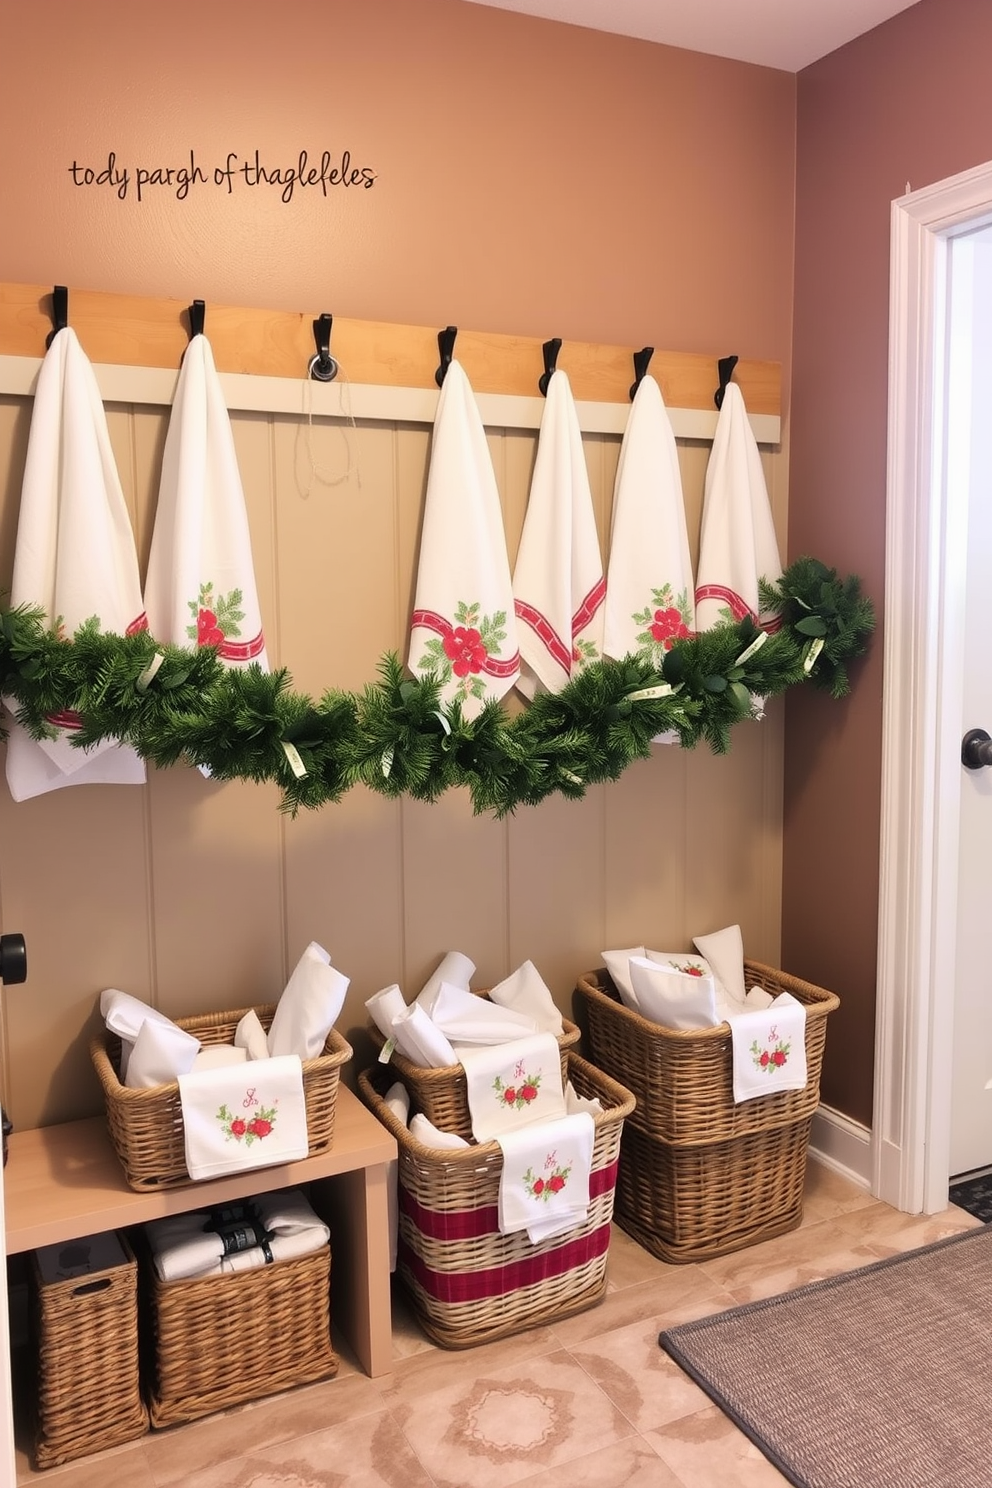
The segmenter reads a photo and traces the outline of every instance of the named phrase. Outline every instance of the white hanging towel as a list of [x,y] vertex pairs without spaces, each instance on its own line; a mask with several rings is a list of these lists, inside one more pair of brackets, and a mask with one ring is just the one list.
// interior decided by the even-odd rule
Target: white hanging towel
[[805,1043],[806,1010],[803,1004],[788,993],[781,993],[766,1010],[742,1011],[729,1018],[732,1037],[734,1101],[738,1103],[769,1093],[805,1089],[808,1076]]
[[[48,620],[70,638],[83,623],[97,619],[101,630],[120,635],[146,629],[134,537],[111,446],[106,417],[93,369],[73,330],[67,327],[56,333],[40,369],[33,405],[20,506],[10,596],[11,607],[30,605],[42,607]],[[107,740],[83,751],[70,743],[80,726],[79,716],[66,709],[48,720],[57,731],[55,737],[36,742],[22,727],[11,720],[7,748],[6,775],[12,797],[18,802],[71,784],[142,784],[146,777],[144,762],[130,747]]]
[[467,720],[479,715],[487,701],[501,698],[513,685],[520,671],[512,588],[498,490],[483,426],[471,387],[458,361],[451,360],[442,385],[434,425],[408,661],[411,673],[438,675],[444,704],[459,702]]
[[178,1082],[183,1121],[186,1165],[190,1177],[197,1181],[244,1170],[287,1163],[307,1157],[309,1147],[301,1062],[298,1056],[289,1055],[179,1075]]
[[586,1220],[590,1199],[589,1184],[595,1129],[593,1116],[585,1111],[548,1122],[541,1122],[497,1136],[503,1158],[498,1199],[498,1225],[501,1235],[526,1230],[533,1244],[567,1231]]
[[536,1033],[506,1044],[460,1049],[461,1061],[466,1072],[467,1096],[473,1134],[478,1141],[483,1142],[526,1125],[565,1116],[560,1051],[557,1041],[549,1033]]
[[680,469],[674,434],[658,383],[649,374],[642,378],[632,403],[620,450],[615,485],[605,611],[604,653],[615,659],[638,653],[658,669],[674,640],[687,637],[695,630],[694,590]]
[[513,577],[514,606],[519,625],[521,668],[518,689],[531,699],[540,688],[557,693],[587,663],[601,658],[603,647],[603,606],[606,588],[579,422],[567,374],[556,370],[549,380],[528,504]]
[[183,646],[216,645],[219,658],[230,667],[254,663],[268,671],[244,495],[229,417],[207,338],[199,333],[190,340],[182,362],[167,433],[145,588],[145,607],[151,632],[159,640]]
[[780,617],[760,612],[759,579],[774,583],[781,577],[782,567],[761,460],[740,388],[731,381],[725,388],[705,480],[695,600],[697,629],[706,630],[727,619],[738,620],[749,614],[769,632],[779,629]]

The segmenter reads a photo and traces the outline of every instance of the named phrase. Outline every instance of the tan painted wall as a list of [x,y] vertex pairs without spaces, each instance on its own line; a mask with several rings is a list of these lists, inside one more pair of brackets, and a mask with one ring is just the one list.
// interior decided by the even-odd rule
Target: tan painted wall
[[[782,362],[787,391],[791,329],[795,80],[789,75],[442,0],[289,1],[276,12],[259,0],[178,1],[156,12],[114,0],[7,0],[0,51],[0,280],[207,300],[336,315],[759,357]],[[267,788],[212,784],[181,768],[153,776],[146,789],[77,789],[15,807],[0,789],[0,925],[29,937],[30,982],[4,992],[4,1093],[17,1124],[53,1121],[97,1106],[84,1044],[99,989],[118,984],[176,1014],[272,998],[308,939],[319,939],[354,981],[342,1025],[350,1037],[363,1023],[361,1000],[394,979],[414,993],[443,951],[455,945],[477,959],[482,985],[532,957],[566,1009],[573,981],[609,941],[687,946],[690,935],[739,919],[750,955],[780,958],[781,708],[737,731],[729,758],[664,750],[577,806],[555,801],[501,824],[474,818],[460,796],[429,807],[352,794],[340,805],[290,823]],[[307,690],[364,684],[385,648],[403,643],[429,437],[425,429],[366,429],[358,437],[362,484],[299,496],[293,476],[295,427],[255,415],[236,420],[271,655]],[[72,161],[104,162],[110,149],[131,168],[239,153],[283,162],[326,147],[372,163],[378,174],[373,190],[280,200],[270,187],[227,191],[197,182],[184,202],[161,187],[141,201],[71,182]],[[142,552],[147,552],[164,414],[114,408],[112,433]],[[0,409],[0,586],[9,579],[29,407],[9,398]],[[511,550],[523,517],[533,437],[492,432]],[[617,441],[587,441],[602,533],[606,533]],[[786,436],[766,461],[783,545],[786,533]],[[682,450],[694,530],[706,450]],[[52,95],[58,56],[71,60],[71,97]],[[346,636],[327,619],[345,604],[360,618]],[[321,445],[317,458],[333,467],[341,447]]]

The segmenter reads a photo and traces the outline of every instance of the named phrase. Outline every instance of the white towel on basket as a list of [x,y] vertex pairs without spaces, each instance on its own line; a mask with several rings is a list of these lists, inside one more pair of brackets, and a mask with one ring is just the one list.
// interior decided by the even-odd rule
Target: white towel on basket
[[181,367],[168,428],[145,587],[145,604],[149,627],[157,640],[183,646],[216,645],[220,659],[229,667],[254,663],[267,670],[268,666],[252,556],[248,518],[229,417],[207,338],[202,333],[190,339]]
[[458,1052],[458,1045],[488,1045],[504,1043],[538,1031],[538,1025],[532,1017],[498,1005],[490,1000],[443,982],[433,1006],[431,1020],[446,1036]]
[[513,1132],[504,1132],[496,1138],[503,1156],[498,1202],[499,1228],[501,1235],[526,1230],[533,1244],[568,1231],[586,1220],[590,1198],[589,1185],[595,1129],[593,1116],[585,1111],[548,1122],[537,1122]]
[[332,966],[329,953],[316,942],[311,942],[300,957],[276,1005],[267,1037],[267,1050],[272,1055],[296,1054],[303,1060],[315,1059],[322,1054],[328,1035],[341,1011],[350,980]]
[[482,422],[469,382],[458,361],[452,360],[444,377],[436,413],[428,477],[408,663],[413,674],[436,673],[441,683],[441,699],[446,705],[458,701],[467,719],[477,717],[487,701],[502,698],[518,678],[519,658],[512,589],[498,489]]
[[510,975],[491,989],[489,995],[491,1002],[505,1008],[512,1009],[533,1019],[539,1030],[549,1032],[557,1038],[563,1033],[563,1018],[555,1003],[550,990],[531,961],[527,960]]
[[806,1009],[800,1001],[788,993],[781,993],[767,1009],[734,1013],[729,1019],[732,1037],[734,1101],[738,1103],[777,1091],[804,1090],[808,1077],[805,1044]]
[[[695,629],[694,588],[678,454],[670,420],[657,382],[646,374],[635,393],[622,441],[615,483],[605,613],[604,653],[616,659],[640,653],[658,669],[673,641],[690,635]],[[674,732],[658,738],[678,738]]]
[[150,1222],[144,1227],[156,1272],[163,1281],[195,1278],[255,1267],[312,1253],[328,1243],[329,1231],[300,1190],[286,1190],[235,1203],[224,1210],[197,1211]]
[[696,622],[698,630],[706,630],[727,619],[739,620],[748,614],[772,631],[780,626],[780,618],[761,613],[759,579],[775,582],[781,577],[782,568],[761,458],[739,386],[731,381],[725,389],[705,478],[699,554],[696,581]]
[[249,1061],[234,1067],[191,1072],[178,1078],[184,1130],[186,1164],[190,1177],[197,1181],[239,1171],[297,1161],[307,1156],[309,1146],[301,1060],[296,1056],[282,1056],[265,1060]]
[[[50,625],[58,624],[67,637],[95,617],[102,631],[121,635],[146,628],[139,571],[132,527],[112,451],[106,417],[93,369],[69,326],[56,333],[41,366],[33,404],[19,514],[10,595],[11,607],[30,605],[42,608]],[[10,721],[5,772],[12,797],[19,802],[72,784],[142,784],[146,777],[144,762],[130,747],[106,740],[84,751],[70,744],[80,719],[67,710],[51,719],[56,737],[37,742],[18,723]]]
[[521,668],[518,689],[531,698],[540,687],[557,693],[584,664],[601,658],[603,646],[603,606],[606,588],[580,427],[567,374],[556,370],[549,379],[528,503],[513,576],[514,605],[519,625]]
[[538,1033],[506,1044],[460,1050],[467,1081],[467,1098],[474,1136],[480,1143],[532,1123],[556,1119],[566,1114],[562,1084],[560,1048],[554,1037],[547,1033]]
[[476,973],[476,965],[470,958],[458,951],[450,951],[445,953],[437,967],[414,1000],[430,1015],[432,1011],[434,1002],[442,982],[469,991],[472,976]]

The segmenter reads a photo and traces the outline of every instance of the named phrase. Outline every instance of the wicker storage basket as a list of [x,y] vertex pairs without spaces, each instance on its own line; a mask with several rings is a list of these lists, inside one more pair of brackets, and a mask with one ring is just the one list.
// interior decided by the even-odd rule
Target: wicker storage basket
[[[177,1081],[149,1089],[129,1089],[119,1079],[121,1040],[106,1031],[91,1041],[90,1053],[103,1089],[110,1136],[130,1187],[139,1191],[184,1186],[192,1183],[186,1167],[182,1113]],[[320,1057],[302,1062],[310,1157],[326,1151],[333,1145],[333,1132],[340,1067],[353,1055],[350,1045],[332,1028]],[[177,1025],[198,1038],[204,1046],[233,1042],[236,1027],[248,1009],[177,1019]],[[267,1032],[275,1009],[274,1004],[254,1008]]]
[[[577,1055],[568,1055],[568,1076],[581,1096],[598,1097],[604,1110],[596,1115],[588,1217],[584,1223],[564,1235],[533,1246],[524,1233],[501,1236],[498,1226],[498,1198],[503,1156],[496,1141],[453,1150],[433,1150],[418,1143],[385,1105],[382,1096],[394,1077],[380,1066],[359,1074],[360,1092],[369,1106],[397,1140],[399,1221],[397,1268],[425,1334],[441,1346],[454,1349],[470,1347],[560,1319],[592,1307],[604,1294],[621,1130],[634,1105],[630,1092]],[[411,1110],[416,1109],[417,1095],[411,1091]]]
[[[440,1130],[455,1133],[469,1141],[472,1137],[471,1117],[468,1104],[466,1075],[461,1065],[438,1068],[432,1068],[416,1065],[394,1049],[389,1057],[389,1062],[408,1090],[418,1109]],[[568,1050],[579,1043],[580,1029],[574,1024],[563,1018],[563,1033],[558,1036],[563,1083],[566,1077]],[[385,1046],[384,1036],[374,1023],[369,1023],[369,1032],[374,1043],[381,1051]],[[482,991],[475,994],[486,999],[488,992]]]
[[148,1415],[139,1390],[137,1261],[122,1233],[118,1235],[125,1263],[63,1280],[44,1281],[36,1254],[32,1252],[31,1283],[38,1364],[36,1409],[35,1456],[38,1469],[45,1469],[127,1442],[148,1432]]
[[735,1105],[733,1095],[732,1041],[728,1024],[696,1031],[669,1030],[622,1006],[609,974],[602,970],[582,975],[576,988],[580,1017],[585,1018],[591,1059],[610,1074],[623,1077],[638,1101],[624,1133],[616,1205],[618,1223],[651,1252],[668,1262],[689,1262],[725,1254],[790,1230],[800,1224],[811,1118],[819,1102],[819,1085],[828,1014],[840,1004],[835,994],[757,962],[745,960],[745,981],[774,995],[787,991],[806,1006],[807,1085],[801,1091],[777,1092]]
[[144,1345],[148,1356],[147,1384],[151,1423],[157,1427],[173,1425],[293,1387],[332,1377],[339,1367],[330,1339],[330,1248],[326,1244],[317,1252],[255,1269],[190,1280],[161,1281],[147,1257],[142,1255]]

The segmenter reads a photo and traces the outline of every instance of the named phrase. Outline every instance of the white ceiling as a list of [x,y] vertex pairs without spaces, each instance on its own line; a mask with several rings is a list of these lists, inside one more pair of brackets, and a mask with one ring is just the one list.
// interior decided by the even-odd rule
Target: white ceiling
[[909,7],[917,0],[469,0],[476,3],[762,65],[795,72]]

